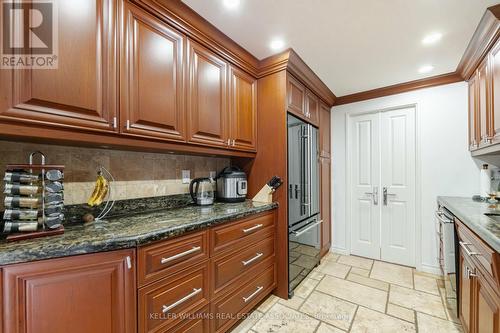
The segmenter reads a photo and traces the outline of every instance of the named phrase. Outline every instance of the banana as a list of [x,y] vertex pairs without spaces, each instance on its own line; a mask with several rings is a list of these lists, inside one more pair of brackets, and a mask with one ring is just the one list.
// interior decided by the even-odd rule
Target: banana
[[92,193],[92,194],[88,200],[87,204],[92,207],[93,206],[95,205],[95,201],[96,201],[99,195],[99,194],[102,190],[103,184],[104,186],[104,180],[103,182],[104,177],[100,174],[98,174],[98,175],[93,192]]
[[103,176],[101,181],[102,185],[100,189],[99,193],[97,197],[93,203],[96,206],[100,205],[106,197],[107,194],[109,189],[109,184],[107,180]]

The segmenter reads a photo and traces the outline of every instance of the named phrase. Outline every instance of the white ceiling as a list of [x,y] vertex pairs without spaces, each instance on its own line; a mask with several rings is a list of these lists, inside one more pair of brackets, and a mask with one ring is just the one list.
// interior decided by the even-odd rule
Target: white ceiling
[[[238,8],[229,11],[223,4],[223,0],[182,0],[188,5],[259,59],[264,58],[278,52],[270,49],[269,44],[274,38],[282,38],[285,42],[285,48],[292,47],[331,89],[336,95],[340,96],[455,71],[469,41],[486,8],[500,2],[496,0],[242,0]],[[443,33],[441,41],[431,46],[423,46],[421,41],[426,35],[436,31]],[[420,74],[417,69],[426,64],[431,64],[436,68],[430,73]]]

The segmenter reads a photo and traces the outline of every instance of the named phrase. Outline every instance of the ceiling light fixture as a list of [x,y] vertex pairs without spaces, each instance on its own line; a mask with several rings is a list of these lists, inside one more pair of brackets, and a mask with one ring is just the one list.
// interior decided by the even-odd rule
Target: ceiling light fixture
[[442,34],[437,32],[433,33],[432,33],[426,36],[422,39],[422,44],[426,45],[430,45],[435,43],[442,39]]
[[434,66],[430,65],[425,65],[421,67],[420,66],[419,73],[426,73],[431,72],[434,68]]
[[236,9],[240,4],[240,0],[223,0],[223,2],[226,8],[231,9]]
[[270,46],[272,50],[278,50],[282,49],[285,45],[285,42],[283,40],[279,39],[274,39],[276,40],[271,41]]

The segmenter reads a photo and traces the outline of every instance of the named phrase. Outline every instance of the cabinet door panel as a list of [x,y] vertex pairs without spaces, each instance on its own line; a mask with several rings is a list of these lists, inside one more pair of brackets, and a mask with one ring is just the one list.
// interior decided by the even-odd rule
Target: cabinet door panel
[[459,299],[460,299],[459,312],[459,316],[461,320],[462,324],[465,328],[467,332],[471,332],[471,328],[473,309],[473,281],[468,274],[468,270],[472,269],[472,265],[465,258],[461,249],[459,255],[459,270],[460,276],[459,280],[460,284],[459,288],[460,292]]
[[158,20],[133,6],[126,4],[125,9],[126,24],[124,39],[127,45],[123,47],[122,63],[123,69],[122,92],[122,128],[125,133],[178,140],[184,140],[183,81],[183,61],[184,37]]
[[490,130],[495,141],[500,141],[500,39],[493,49],[491,53],[491,58],[490,62],[491,66],[491,111],[491,122],[492,122]]
[[[5,267],[3,278],[4,302],[3,315],[6,332],[41,333],[68,332],[80,333],[97,332],[130,333],[135,332],[135,292],[134,250],[125,250],[112,252],[33,262]],[[127,257],[131,258],[132,268],[127,268]]]
[[325,158],[321,157],[320,169],[321,175],[321,218],[323,221],[321,231],[321,255],[328,253],[331,245],[331,178],[331,164],[330,159]]
[[305,111],[305,98],[306,90],[304,86],[292,76],[288,74],[287,79],[288,111],[293,113],[301,117],[304,117]]
[[313,93],[308,90],[307,89],[306,96],[306,105],[305,116],[308,121],[314,125],[317,125],[319,120],[319,98],[314,95]]
[[64,0],[57,0],[58,14],[58,69],[1,70],[9,73],[7,81],[1,82],[13,87],[8,89],[1,89],[2,99],[9,101],[9,107],[0,109],[0,118],[31,123],[43,123],[48,125],[81,128],[108,131],[114,130],[114,119],[116,115],[117,53],[116,44],[117,24],[116,26],[117,6],[116,0],[99,0],[95,1],[81,0],[68,1]]
[[245,150],[255,151],[257,131],[257,80],[240,70],[233,67],[231,70],[231,88],[230,134],[230,139],[234,148]]
[[500,333],[500,314],[499,310],[500,304],[500,296],[490,286],[482,273],[478,272],[476,280],[475,303],[476,301],[476,318],[475,320],[476,328],[475,332],[480,333]]
[[189,141],[191,142],[217,146],[227,146],[227,105],[228,101],[227,90],[227,64],[221,59],[207,49],[191,41],[188,41],[189,57],[189,76],[188,119]]
[[477,96],[477,80],[475,74],[468,82],[469,109],[469,150],[477,149],[480,140],[479,136],[478,121],[478,112],[476,94]]
[[490,103],[489,96],[490,92],[489,83],[489,75],[488,71],[489,69],[487,59],[478,67],[477,73],[477,95],[478,101],[477,101],[479,117],[480,145],[484,145],[487,144],[489,139],[490,139],[489,126],[490,121],[489,117]]
[[331,156],[331,129],[330,110],[327,106],[321,103],[319,113],[319,121],[320,143],[320,156],[328,158],[332,157]]

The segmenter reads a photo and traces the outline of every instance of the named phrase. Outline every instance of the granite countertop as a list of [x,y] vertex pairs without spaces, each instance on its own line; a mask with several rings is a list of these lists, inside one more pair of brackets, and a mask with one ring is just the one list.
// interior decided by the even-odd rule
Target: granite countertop
[[446,208],[473,231],[486,243],[496,251],[500,253],[500,222],[496,221],[484,214],[487,213],[500,214],[500,205],[493,205],[486,202],[478,202],[474,201],[470,198],[460,197],[438,197],[438,202]]
[[211,206],[202,207],[193,205],[181,208],[169,209],[109,219],[105,221],[95,222],[85,225],[65,225],[65,233],[61,235],[8,243],[4,240],[0,241],[0,265],[17,263],[82,254],[99,252],[136,247],[160,240],[178,236],[184,233],[197,230],[232,220],[277,208],[277,203],[256,203],[249,200],[242,203],[216,203]]

